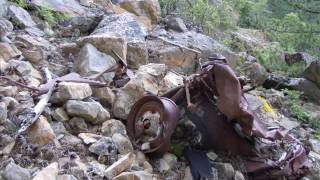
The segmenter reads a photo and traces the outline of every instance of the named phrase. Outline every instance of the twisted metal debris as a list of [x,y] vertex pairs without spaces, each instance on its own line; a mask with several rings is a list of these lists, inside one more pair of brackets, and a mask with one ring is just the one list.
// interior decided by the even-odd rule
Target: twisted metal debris
[[[185,78],[184,85],[173,89],[159,97],[155,96],[148,96],[144,97],[137,102],[132,109],[129,115],[127,129],[129,135],[134,145],[141,150],[147,153],[151,153],[162,154],[168,151],[171,136],[177,125],[179,117],[179,109],[186,109],[188,110],[184,115],[193,121],[202,134],[202,144],[218,152],[227,152],[236,155],[242,155],[247,161],[247,172],[255,179],[272,179],[285,176],[290,179],[297,179],[306,175],[309,171],[309,165],[307,157],[309,150],[297,140],[287,134],[288,129],[278,129],[268,130],[266,126],[261,119],[257,118],[253,111],[250,110],[248,102],[244,96],[241,84],[233,71],[227,63],[224,57],[218,56],[214,56],[201,66],[200,72]],[[260,149],[269,144],[273,143],[278,140],[283,141],[287,143],[286,153],[281,157],[276,160],[266,156]]]

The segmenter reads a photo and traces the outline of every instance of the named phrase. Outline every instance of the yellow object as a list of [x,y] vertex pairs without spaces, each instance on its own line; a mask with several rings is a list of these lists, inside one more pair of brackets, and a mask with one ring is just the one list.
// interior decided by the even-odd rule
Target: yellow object
[[258,99],[262,101],[263,103],[263,107],[264,111],[274,114],[274,111],[271,106],[266,99],[260,96],[258,96]]

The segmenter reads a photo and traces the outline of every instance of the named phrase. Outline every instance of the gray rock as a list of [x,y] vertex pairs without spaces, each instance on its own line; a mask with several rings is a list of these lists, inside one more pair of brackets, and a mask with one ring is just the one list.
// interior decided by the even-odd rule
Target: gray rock
[[64,122],[69,120],[70,118],[67,113],[64,109],[65,108],[59,107],[61,108],[56,108],[53,112],[52,116],[54,120],[55,119],[57,121],[59,121]]
[[159,84],[160,94],[161,94],[168,91],[169,90],[173,88],[177,87],[181,85],[183,85],[183,77],[178,75],[177,74],[172,72],[168,72],[165,76],[161,81]]
[[316,61],[313,61],[308,67],[305,71],[304,73],[306,78],[311,81],[314,82],[320,89],[320,60]]
[[115,144],[111,138],[109,137],[103,137],[95,143],[93,144],[89,147],[89,151],[97,155],[101,156],[108,155],[112,155],[117,154],[117,148]]
[[[116,62],[113,57],[106,54],[102,53],[96,49],[93,45],[89,44],[85,44],[83,48],[81,50],[78,57],[78,61],[76,63],[76,68],[81,75],[87,76],[100,73],[101,72],[111,67],[116,64]],[[108,73],[104,75],[106,81],[107,81],[111,82],[115,74],[116,73]]]
[[165,18],[165,22],[168,28],[172,29],[173,30],[180,32],[184,32],[188,31],[188,30],[182,19],[178,17],[170,16],[170,15]]
[[101,88],[94,88],[92,89],[93,93],[93,96],[99,99],[97,100],[103,105],[108,107],[112,107],[113,104],[115,100],[116,96],[114,92],[108,87],[105,87]]
[[15,25],[23,29],[27,27],[31,27],[36,26],[36,24],[32,19],[28,12],[22,8],[14,5],[12,5],[8,7],[8,17],[10,18],[14,25]]
[[41,147],[50,143],[56,138],[55,134],[51,126],[47,120],[44,116],[40,116],[38,120],[31,126],[28,129],[28,135],[30,138],[32,143],[37,144]]
[[72,117],[74,118],[70,119],[68,123],[72,129],[76,132],[84,132],[88,131],[88,128],[86,123],[84,119],[82,118],[76,117]]
[[66,107],[67,113],[71,116],[81,117],[85,119],[86,121],[94,124],[98,124],[110,119],[110,113],[99,104],[100,103],[94,102],[86,102],[74,100],[69,100],[68,102],[67,100]]
[[65,175],[59,175],[57,178],[57,180],[77,180],[77,178],[75,176],[71,175],[63,174]]
[[85,144],[91,144],[96,142],[101,138],[103,137],[100,135],[89,133],[80,133],[78,136],[82,139]]
[[104,136],[106,136],[110,137],[117,133],[120,134],[126,135],[126,128],[124,124],[120,121],[119,120],[111,119],[112,120],[105,121],[102,125],[101,131]]
[[258,63],[254,62],[252,63],[248,62],[248,63],[243,64],[242,68],[241,68],[243,73],[244,72],[247,77],[249,78],[252,85],[253,86],[257,87],[263,85],[263,84],[266,80],[268,76],[267,72],[263,66]]
[[23,76],[27,76],[30,75],[33,69],[33,67],[29,62],[16,60],[11,60],[8,62],[10,66],[16,69],[19,74]]
[[7,61],[9,60],[20,56],[21,54],[21,53],[15,46],[8,43],[2,43],[4,42],[0,43],[0,59],[4,59],[2,60]]
[[150,173],[145,171],[136,171],[132,172],[124,172],[113,178],[113,180],[123,180],[127,179],[142,180],[146,180],[151,179],[149,180],[153,179],[154,175]]
[[92,34],[97,35],[107,33],[111,33],[116,32],[122,37],[126,38],[128,43],[128,50],[126,58],[130,67],[135,68],[142,64],[146,64],[148,57],[147,49],[145,39],[147,35],[146,29],[142,23],[140,23],[136,17],[130,13],[124,13],[120,14],[117,14],[109,16],[105,16],[96,29]]
[[73,17],[67,20],[66,25],[67,28],[75,29],[79,29],[82,34],[88,34],[94,31],[94,30],[97,26],[101,20],[104,13],[99,11],[91,11],[90,9],[90,11],[80,16]]
[[59,169],[58,164],[59,163],[55,162],[48,165],[48,166],[43,169],[38,173],[36,175],[32,180],[56,180],[57,178]]
[[89,169],[95,174],[102,178],[104,177],[104,172],[107,167],[103,164],[100,163],[96,161],[91,161],[93,162],[89,162]]
[[175,166],[177,162],[177,157],[174,155],[169,153],[165,153],[167,154],[164,154],[162,158],[160,159],[159,164],[160,162],[159,171],[162,172],[166,172],[173,169],[174,165]]
[[142,16],[148,18],[151,22],[155,24],[156,23],[161,19],[161,11],[159,3],[159,1],[155,0],[141,0],[137,1],[127,0],[121,0],[119,3],[122,8],[138,16]]
[[114,54],[113,56],[113,51],[115,52],[121,57],[125,60],[127,56],[127,39],[124,37],[115,32],[111,32],[113,33],[104,33],[86,36],[79,38],[77,42],[78,46],[82,47],[83,46],[88,43],[92,44],[94,46],[100,51],[107,54],[111,55],[115,58],[117,58]]
[[126,119],[129,114],[131,109],[135,102],[139,100],[144,94],[144,88],[142,79],[136,78],[134,78],[129,81],[126,85],[117,92],[116,98],[115,102],[113,106],[113,115],[118,118],[122,119]]
[[309,141],[311,145],[313,151],[317,152],[315,153],[320,153],[320,141],[315,139],[310,139]]
[[0,102],[0,124],[2,124],[7,118],[7,106],[4,102]]
[[82,100],[92,95],[92,91],[90,86],[88,85],[90,84],[83,83],[65,82],[61,82],[58,87],[57,92],[54,93],[51,99],[52,99],[52,102],[63,102],[67,100]]
[[68,146],[75,146],[82,145],[82,143],[81,139],[73,135],[69,134],[68,134],[64,136],[60,139],[61,144]]
[[61,122],[54,122],[50,123],[53,130],[57,137],[60,137],[58,136],[66,134],[68,133],[63,123]]
[[13,27],[12,23],[4,18],[3,19],[0,15],[0,41],[9,42],[11,41],[9,39],[8,41],[7,35],[8,35],[13,31]]
[[218,171],[219,180],[220,179],[232,180],[234,178],[235,172],[234,168],[233,167],[230,163],[219,163],[217,162],[213,164],[213,167],[217,169]]
[[296,90],[302,91],[305,95],[310,97],[311,98],[315,100],[315,101],[320,103],[320,89],[317,85],[310,81],[303,78],[291,78],[289,82],[289,86]]
[[115,177],[127,169],[131,167],[135,160],[135,154],[131,153],[128,154],[121,158],[116,162],[114,163],[105,170],[105,176],[109,179],[111,179]]
[[189,31],[181,33],[174,31],[166,31],[160,28],[155,28],[155,30],[149,33],[153,36],[159,37],[167,41],[186,47],[199,51],[198,57],[196,52],[188,50],[183,50],[179,47],[170,43],[167,43],[157,38],[153,39],[147,39],[149,58],[149,63],[158,63],[165,64],[171,69],[178,72],[187,73],[191,73],[195,71],[196,65],[198,63],[197,58],[205,59],[209,57],[214,53],[218,53],[224,55],[231,67],[236,67],[241,61],[241,55],[231,51],[230,49],[213,39],[208,36],[193,31]]
[[86,13],[85,12],[85,8],[79,4],[80,3],[75,0],[32,0],[31,3],[40,7],[43,7],[48,8],[56,12],[59,12],[65,15],[71,16],[75,16]]
[[30,180],[31,178],[30,172],[28,170],[17,165],[12,162],[8,164],[5,169],[2,176],[3,176],[4,179],[9,180]]
[[245,180],[245,179],[243,175],[240,171],[236,171],[234,178],[234,180]]
[[123,155],[133,151],[133,147],[131,143],[131,142],[128,137],[118,133],[117,133],[112,136],[112,139],[116,145],[118,150],[119,154]]

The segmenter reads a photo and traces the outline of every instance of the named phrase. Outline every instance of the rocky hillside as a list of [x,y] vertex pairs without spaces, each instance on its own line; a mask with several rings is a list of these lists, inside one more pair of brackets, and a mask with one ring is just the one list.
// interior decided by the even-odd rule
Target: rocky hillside
[[[300,178],[300,174],[306,175],[305,179],[320,179],[320,100],[320,60],[305,53],[273,52],[268,41],[260,31],[248,29],[238,29],[228,33],[224,33],[217,29],[214,34],[207,35],[200,33],[199,27],[184,23],[182,19],[173,15],[162,17],[160,5],[157,0],[28,0],[0,0],[0,179],[9,180],[57,180],[106,179],[121,180],[130,179],[147,180],[151,179],[190,180],[197,174],[196,162],[203,162],[202,172],[197,175],[204,177],[208,169],[210,179],[230,179],[234,180],[255,179],[257,174],[275,174],[274,169],[289,169],[294,172],[286,172],[276,178]],[[131,112],[135,103],[147,95],[158,96],[176,88],[188,87],[187,83],[204,70],[213,55],[218,55],[215,59],[227,59],[223,67],[229,70],[221,72],[214,82],[221,85],[230,81],[237,85],[230,89],[226,88],[210,97],[222,96],[229,91],[233,92],[222,103],[239,97],[236,107],[243,111],[243,105],[250,110],[246,111],[246,117],[259,118],[268,126],[268,130],[280,129],[285,131],[288,138],[281,139],[263,138],[254,135],[256,130],[253,124],[248,133],[244,127],[247,122],[240,122],[240,131],[233,121],[244,117],[230,118],[227,108],[232,110],[233,104],[223,110],[219,104],[215,106],[215,116],[223,117],[228,126],[219,125],[217,129],[228,129],[243,142],[251,142],[250,147],[260,143],[266,145],[258,147],[261,154],[269,155],[275,163],[256,173],[251,173],[246,166],[247,157],[214,150],[216,147],[204,148],[203,133],[190,116],[186,103],[176,102],[181,111],[172,135],[165,134],[171,141],[165,152],[156,155],[148,153],[151,145],[147,143],[137,146],[140,142],[134,141],[128,127],[132,118]],[[304,76],[296,77],[281,73],[269,73],[279,64],[263,64],[261,60],[270,58],[262,51],[279,56],[283,60],[279,65],[290,66],[299,63],[304,63]],[[147,133],[157,135],[160,122],[153,124],[161,116],[151,111],[151,123],[141,125],[157,129]],[[191,160],[185,151],[190,148],[202,151],[198,155],[199,160]],[[207,105],[200,102],[199,109],[206,109]],[[226,137],[214,137],[220,142],[224,142]],[[254,48],[262,49],[260,53],[252,53]],[[210,83],[211,92],[219,91],[219,87],[212,88]],[[296,154],[290,154],[291,150],[298,147]],[[294,163],[298,168],[287,168]],[[301,163],[306,170],[302,173]],[[304,167],[304,162],[309,162],[308,166]],[[298,146],[291,147],[296,141]],[[297,157],[302,158],[297,163]]]

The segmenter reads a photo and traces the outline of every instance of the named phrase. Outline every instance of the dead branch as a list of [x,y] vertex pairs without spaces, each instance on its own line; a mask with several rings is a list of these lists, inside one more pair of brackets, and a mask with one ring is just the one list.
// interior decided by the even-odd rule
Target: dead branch
[[[32,108],[30,112],[28,112],[24,119],[23,119],[19,129],[16,136],[27,130],[31,125],[37,121],[39,117],[42,113],[47,105],[52,94],[55,86],[56,84],[56,80],[53,84],[52,82],[51,85],[47,93],[41,96],[41,98],[34,108]],[[43,70],[46,78],[47,80],[47,82],[52,80],[52,76],[48,68],[44,68]]]
[[0,76],[0,79],[6,80],[8,83],[19,86],[25,88],[29,89],[33,91],[39,91],[39,89],[35,87],[32,87],[27,85],[13,80],[8,77],[4,76]]
[[188,50],[194,52],[198,54],[201,54],[201,52],[197,50],[193,49],[190,48],[179,44],[172,41],[167,40],[162,37],[150,35],[148,36],[152,37],[157,38],[163,41],[176,46],[180,47],[180,48]]

